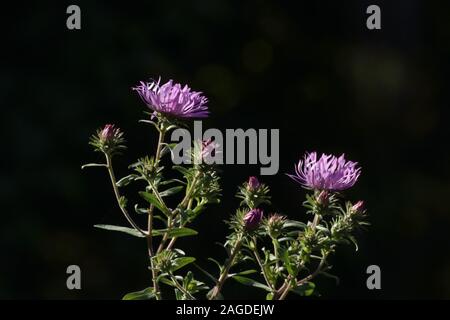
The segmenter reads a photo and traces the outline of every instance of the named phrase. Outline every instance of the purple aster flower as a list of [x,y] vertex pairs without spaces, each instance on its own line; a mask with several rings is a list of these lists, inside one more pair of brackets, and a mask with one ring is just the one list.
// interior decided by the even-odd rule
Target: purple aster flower
[[245,215],[243,219],[245,228],[246,230],[251,231],[255,230],[260,224],[263,218],[263,211],[260,209],[256,208],[251,210],[246,214]]
[[208,109],[207,105],[208,99],[200,92],[191,91],[191,90],[186,84],[184,87],[178,83],[174,83],[172,79],[160,86],[160,78],[158,81],[148,82],[140,82],[140,84],[132,89],[136,90],[146,105],[154,111],[179,118],[203,118],[208,116]]
[[248,183],[247,185],[249,190],[254,190],[260,187],[261,183],[259,181],[257,177],[253,176],[252,176],[250,177],[249,178]]
[[357,166],[357,162],[346,161],[343,153],[339,158],[337,156],[322,154],[319,159],[316,152],[314,152],[305,154],[303,162],[301,159],[295,167],[295,175],[287,175],[305,187],[311,189],[335,191],[341,191],[352,187],[356,182],[361,172],[361,168]]

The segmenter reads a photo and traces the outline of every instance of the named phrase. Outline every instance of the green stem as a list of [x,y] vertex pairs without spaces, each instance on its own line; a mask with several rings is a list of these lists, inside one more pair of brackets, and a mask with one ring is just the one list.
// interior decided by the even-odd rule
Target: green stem
[[320,215],[319,213],[315,213],[314,218],[312,224],[312,229],[315,230],[320,220]]
[[157,272],[154,268],[154,265],[152,257],[154,256],[152,238],[153,217],[153,213],[149,212],[148,219],[148,230],[147,241],[148,253],[150,262],[150,266],[152,275],[152,281],[154,289],[156,299],[161,301],[162,297],[161,293],[157,279]]
[[234,261],[240,249],[242,242],[242,235],[240,235],[236,242],[234,247],[227,262],[225,267],[221,273],[216,285],[215,286],[212,290],[212,291],[211,295],[207,298],[210,300],[216,300],[221,291],[224,284],[228,277],[229,272],[231,268],[234,264]]
[[279,253],[279,244],[276,238],[272,238],[272,242],[274,250],[274,254],[276,258],[276,266],[278,270],[279,268],[279,262],[280,258]]
[[[179,207],[183,209],[183,208],[188,207],[191,202],[192,199],[190,198],[192,194],[195,189],[196,183],[197,183],[198,175],[195,175],[190,186],[186,192],[185,196],[181,202],[179,206]],[[164,234],[160,244],[158,248],[157,253],[160,253],[164,248],[166,241],[167,241],[169,232],[171,231],[173,227],[172,223],[180,210],[176,210],[177,212],[171,217],[169,217],[167,228],[167,230]]]
[[121,200],[121,196],[118,188],[116,182],[115,174],[113,169],[111,155],[107,153],[105,153],[106,161],[106,166],[108,170],[113,188],[116,199],[117,202],[123,214],[132,227],[143,235],[147,237],[147,233],[138,226],[131,217],[123,204]]
[[178,281],[175,277],[175,276],[171,274],[170,276],[172,281],[176,287],[177,288],[182,292],[191,300],[196,300],[196,299],[193,295],[180,285]]
[[[296,281],[296,287],[300,286],[306,282],[311,280],[323,271],[322,268],[326,260],[327,255],[323,255],[321,260],[318,266],[314,272],[306,277],[300,280]],[[278,290],[279,296],[280,297],[276,300],[284,300],[287,296],[289,292],[292,288],[291,282],[292,278],[290,279],[288,278],[284,285]]]
[[158,254],[163,251],[166,240],[167,241],[170,230],[172,230],[173,225],[173,221],[171,216],[169,216],[167,222],[167,230],[164,234],[161,241],[157,251],[157,255]]
[[[156,299],[161,301],[162,296],[157,279],[158,273],[154,268],[153,257],[154,256],[152,232],[153,228],[153,216],[154,206],[151,204],[148,213],[148,228],[147,241],[148,253],[150,262],[150,266],[152,275],[152,281],[155,293]],[[157,166],[159,162],[162,148],[162,144],[164,140],[165,132],[164,130],[160,130],[159,135],[157,148],[155,156],[155,161],[154,165]],[[158,198],[159,196],[157,190],[152,183],[149,183],[153,191]]]
[[274,290],[274,287],[272,283],[270,282],[266,272],[266,269],[263,264],[257,249],[257,241],[255,237],[253,239],[254,245],[253,252],[262,272],[264,278],[267,285],[273,290]]
[[[177,237],[173,237],[169,243],[166,249],[167,250],[171,250],[175,243],[178,238]],[[187,209],[191,209],[192,205],[192,203],[193,199],[191,199],[188,204]],[[186,223],[186,222],[182,224],[181,227],[185,227]]]

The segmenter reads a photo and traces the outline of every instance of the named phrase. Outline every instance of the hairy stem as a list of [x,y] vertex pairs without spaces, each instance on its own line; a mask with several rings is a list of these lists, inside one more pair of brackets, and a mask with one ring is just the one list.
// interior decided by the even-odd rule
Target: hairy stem
[[209,300],[216,300],[221,291],[224,284],[228,277],[229,272],[234,263],[236,256],[240,250],[240,249],[242,242],[242,236],[241,234],[236,242],[234,247],[227,262],[225,267],[221,273],[216,285],[215,286],[212,290],[212,291],[211,295],[207,298],[209,298]]
[[264,267],[261,259],[257,249],[257,241],[255,237],[253,239],[254,245],[253,252],[258,264],[259,265],[266,283],[273,291],[274,289],[274,287],[272,283],[270,282],[268,277],[266,271],[265,267]]
[[[153,259],[152,259],[154,255],[153,244],[152,229],[153,231],[153,215],[154,207],[152,203],[148,211],[148,228],[147,241],[148,253],[150,262],[150,266],[152,275],[152,281],[155,293],[156,299],[161,301],[162,296],[157,279],[158,274],[154,267]],[[164,138],[165,133],[163,130],[159,130],[159,135],[157,148],[155,156],[155,166],[157,166],[159,162],[161,153],[162,145]],[[150,184],[155,195],[157,192],[156,188],[154,188],[153,184]]]
[[[198,179],[197,181],[198,177],[199,176],[195,175],[189,188],[186,192],[185,196],[181,202],[180,203],[179,207],[183,208],[188,207],[189,207],[190,202],[192,206],[192,203],[191,198],[192,194],[195,189]],[[166,241],[167,241],[169,232],[171,231],[173,227],[172,223],[168,222],[167,230],[164,234],[160,244],[158,248],[157,253],[161,252],[164,248]],[[172,243],[170,247],[166,248],[169,249],[174,245],[175,240],[172,240],[176,238],[173,238],[169,245]],[[173,221],[177,214],[176,212],[173,216],[174,217],[169,217],[170,221],[171,222]]]
[[107,162],[106,166],[108,170],[110,177],[116,200],[123,214],[132,227],[143,235],[147,237],[147,233],[138,226],[131,217],[122,202],[120,193],[118,188],[116,182],[115,174],[113,169],[111,155],[107,153],[105,153],[106,161]]
[[170,276],[172,281],[176,287],[178,289],[183,293],[191,300],[196,300],[196,299],[193,295],[180,285],[178,281],[175,277],[175,276],[171,274]]
[[314,218],[312,224],[312,229],[315,230],[320,220],[320,216],[317,212],[314,216]]
[[[302,285],[306,282],[311,280],[314,278],[323,271],[322,269],[326,261],[326,255],[322,256],[321,260],[318,266],[315,271],[311,274],[300,280],[296,281],[296,285],[297,287]],[[293,287],[291,284],[292,277],[291,279],[288,278],[286,282],[283,285],[278,291],[278,295],[277,300],[284,300],[287,296],[289,292]]]
[[[178,238],[177,237],[173,237],[169,243],[166,248],[167,250],[171,250],[173,247],[175,243]],[[191,199],[188,204],[187,209],[191,209],[192,205],[192,203],[193,199]],[[182,227],[185,227],[186,223],[184,223],[180,226]]]

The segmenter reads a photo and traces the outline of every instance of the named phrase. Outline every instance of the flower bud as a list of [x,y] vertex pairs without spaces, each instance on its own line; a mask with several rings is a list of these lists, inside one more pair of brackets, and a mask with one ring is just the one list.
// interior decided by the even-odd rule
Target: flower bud
[[112,124],[106,124],[105,126],[97,130],[95,134],[90,138],[89,144],[93,146],[95,150],[111,155],[111,156],[117,153],[126,148],[124,144],[126,140],[123,138],[123,134],[119,128]]
[[118,128],[114,128],[116,127],[112,124],[106,124],[104,128],[100,131],[100,137],[101,141],[106,142],[110,142],[115,136],[119,130]]
[[326,206],[329,204],[329,192],[326,190],[324,190],[320,192],[316,199],[316,200],[319,205]]
[[364,201],[361,200],[359,201],[351,207],[352,212],[356,213],[360,213],[364,211]]
[[269,226],[274,227],[280,227],[285,222],[286,218],[283,216],[276,213],[274,213],[269,217],[268,222]]
[[252,176],[250,176],[248,182],[248,189],[252,191],[260,187],[261,184],[257,178],[258,177]]
[[263,218],[263,211],[260,209],[257,208],[250,210],[243,218],[245,230],[252,231],[258,228]]
[[267,231],[270,236],[274,238],[277,238],[280,234],[283,228],[284,224],[286,220],[286,217],[275,213],[268,218],[266,226],[267,226]]

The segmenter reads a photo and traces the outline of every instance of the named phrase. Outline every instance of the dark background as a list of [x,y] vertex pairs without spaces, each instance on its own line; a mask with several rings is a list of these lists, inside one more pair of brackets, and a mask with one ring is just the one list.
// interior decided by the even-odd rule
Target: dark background
[[[3,10],[0,86],[2,145],[0,245],[0,298],[120,299],[124,293],[145,288],[150,284],[145,241],[120,234],[93,229],[95,223],[124,224],[105,173],[101,168],[80,171],[81,164],[101,159],[87,144],[90,135],[104,123],[116,123],[126,132],[129,151],[116,161],[118,175],[125,175],[127,164],[154,150],[156,137],[151,128],[136,122],[143,117],[144,105],[130,88],[140,80],[161,76],[165,80],[172,78],[204,92],[210,100],[211,117],[204,122],[204,128],[280,128],[280,173],[261,178],[271,186],[274,204],[271,208],[303,221],[306,217],[300,205],[305,192],[285,175],[306,150],[342,154],[362,165],[363,173],[357,185],[347,194],[352,200],[362,199],[366,201],[372,227],[360,236],[360,250],[355,253],[353,246],[343,247],[332,260],[341,282],[338,287],[331,279],[321,278],[317,284],[324,298],[450,298],[450,215],[447,202],[450,193],[449,174],[448,127],[450,32],[449,3],[417,0],[401,1],[197,1],[129,1],[114,5],[104,2],[77,1],[82,13],[82,30],[72,32],[66,28],[66,3],[37,2]],[[179,241],[179,246],[200,259],[199,264],[210,269],[215,268],[205,260],[207,255],[223,260],[225,252],[213,243],[223,240],[227,231],[223,222],[240,202],[233,197],[238,183],[259,172],[258,166],[227,165],[222,168],[224,196],[222,204],[211,207],[193,226],[201,232],[197,237]],[[382,13],[382,30],[370,31],[365,27],[368,4],[380,4]],[[240,298],[263,298],[263,292],[230,283],[225,286],[224,295]],[[82,291],[66,290],[66,269],[72,263],[82,268]],[[382,290],[369,291],[366,287],[366,267],[372,264],[380,265],[382,273]]]

